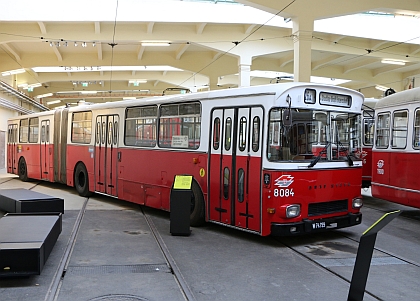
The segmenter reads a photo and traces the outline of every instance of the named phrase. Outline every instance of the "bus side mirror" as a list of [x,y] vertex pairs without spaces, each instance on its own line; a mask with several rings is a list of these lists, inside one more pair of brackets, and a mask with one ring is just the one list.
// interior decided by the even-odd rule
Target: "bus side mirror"
[[291,110],[289,109],[285,109],[283,112],[283,117],[282,115],[283,119],[282,117],[283,125],[286,126],[291,126],[292,124],[292,117]]

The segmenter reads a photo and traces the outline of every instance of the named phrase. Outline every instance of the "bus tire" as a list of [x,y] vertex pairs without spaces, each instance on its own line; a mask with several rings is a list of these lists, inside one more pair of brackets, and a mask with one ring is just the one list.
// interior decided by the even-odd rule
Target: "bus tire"
[[193,226],[202,226],[205,222],[205,204],[203,194],[198,184],[194,181],[192,183],[191,209],[190,218],[190,225]]
[[20,180],[25,182],[28,181],[27,168],[27,166],[25,158],[21,157],[19,160],[18,167],[18,175]]
[[75,170],[74,177],[74,185],[76,189],[76,190],[80,196],[87,197],[91,195],[91,193],[89,190],[89,181],[87,169],[83,163],[78,163]]

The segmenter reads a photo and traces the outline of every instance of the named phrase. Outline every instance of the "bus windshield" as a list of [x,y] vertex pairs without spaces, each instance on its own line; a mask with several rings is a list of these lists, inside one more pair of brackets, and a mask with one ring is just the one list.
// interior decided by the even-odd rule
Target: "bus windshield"
[[348,156],[356,157],[360,147],[361,137],[359,128],[360,118],[359,114],[328,111],[321,111],[301,109],[274,108],[270,111],[269,124],[268,147],[267,157],[269,161],[297,161],[310,160],[319,155],[321,160],[330,161],[341,161],[346,160]]

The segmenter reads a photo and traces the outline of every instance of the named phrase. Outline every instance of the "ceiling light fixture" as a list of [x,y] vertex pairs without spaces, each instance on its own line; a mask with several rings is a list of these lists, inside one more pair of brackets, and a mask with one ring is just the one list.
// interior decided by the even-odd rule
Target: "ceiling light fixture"
[[130,78],[129,83],[147,83],[147,80],[145,79],[131,79]]
[[85,41],[84,43],[83,41],[82,46],[82,47],[86,47],[87,46]]
[[74,42],[74,46],[77,47],[78,45],[78,43],[76,42]]
[[388,90],[390,88],[380,85],[376,85],[375,87],[377,90],[384,91]]
[[145,46],[154,46],[161,47],[170,46],[170,42],[168,41],[144,41],[140,43],[142,44],[140,45]]
[[401,65],[405,65],[406,62],[401,60],[386,59],[383,59],[382,58],[381,63],[388,64]]
[[6,76],[16,74],[24,73],[25,71],[25,69],[16,69],[14,70],[6,71],[1,73],[2,76]]
[[42,94],[34,97],[38,98],[41,98],[48,97],[53,95],[53,93],[45,93],[47,94]]
[[61,103],[61,100],[57,99],[59,100],[55,100],[47,102],[45,103],[48,105],[54,104]]
[[82,91],[79,93],[84,94],[97,94],[97,91]]

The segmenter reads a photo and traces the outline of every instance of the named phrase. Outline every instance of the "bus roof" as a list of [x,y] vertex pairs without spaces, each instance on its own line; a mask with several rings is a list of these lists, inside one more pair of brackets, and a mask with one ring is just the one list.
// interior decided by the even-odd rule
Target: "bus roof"
[[420,102],[420,87],[416,88],[415,88],[395,93],[385,97],[384,98],[379,100],[375,108],[376,109],[398,106],[415,102]]
[[[207,91],[194,93],[180,94],[161,96],[154,96],[131,100],[113,101],[115,102],[92,104],[85,104],[73,107],[69,107],[69,111],[75,111],[95,109],[122,108],[148,104],[152,105],[162,103],[174,103],[188,101],[202,100],[226,97],[227,98],[245,96],[255,94],[270,94],[277,95],[279,97],[291,89],[300,87],[311,88],[316,88],[321,92],[323,87],[337,91],[334,93],[342,94],[346,93],[354,97],[364,98],[360,92],[347,88],[338,86],[312,83],[302,82],[291,82],[289,83],[282,83],[253,86]],[[40,113],[36,113],[17,117],[11,119],[17,119],[31,116],[32,115],[40,116]],[[54,114],[55,109],[50,111],[44,112],[46,114]]]

